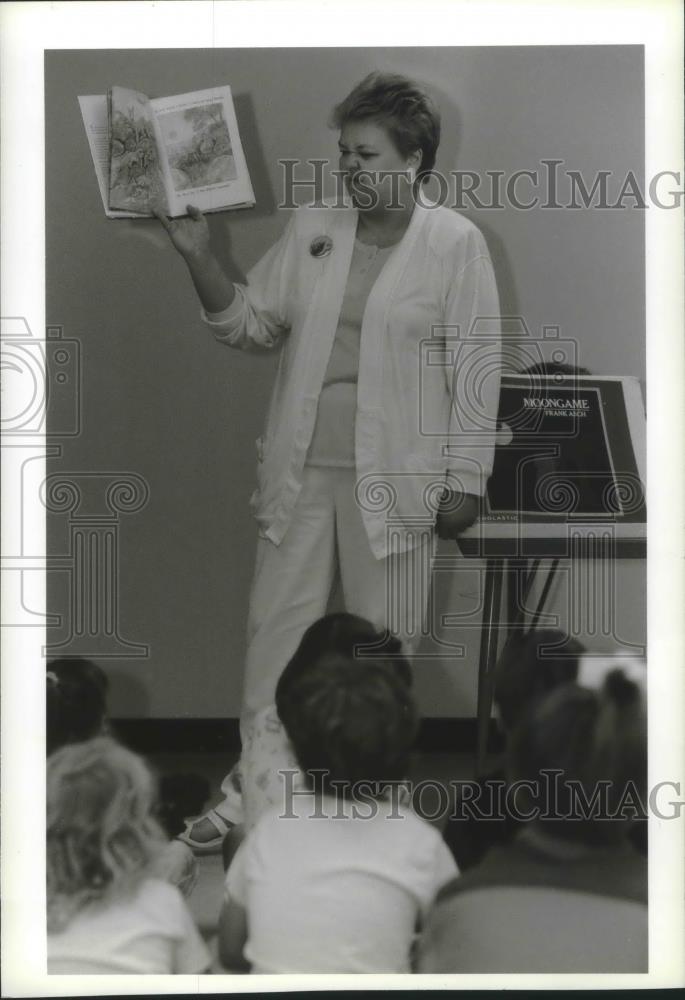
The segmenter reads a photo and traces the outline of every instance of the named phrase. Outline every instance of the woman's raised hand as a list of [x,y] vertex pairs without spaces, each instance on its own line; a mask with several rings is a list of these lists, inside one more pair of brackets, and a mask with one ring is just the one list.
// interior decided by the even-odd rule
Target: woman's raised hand
[[173,245],[185,260],[189,262],[209,256],[210,252],[210,237],[208,224],[202,212],[196,206],[187,205],[187,216],[175,219],[170,219],[159,205],[153,205],[151,209],[166,231]]
[[208,313],[219,313],[226,309],[232,302],[235,296],[235,288],[233,284],[223,272],[218,262],[211,252],[209,228],[203,213],[196,207],[187,205],[187,216],[171,220],[159,204],[154,204],[151,209],[166,231],[173,245],[185,261],[202,306]]

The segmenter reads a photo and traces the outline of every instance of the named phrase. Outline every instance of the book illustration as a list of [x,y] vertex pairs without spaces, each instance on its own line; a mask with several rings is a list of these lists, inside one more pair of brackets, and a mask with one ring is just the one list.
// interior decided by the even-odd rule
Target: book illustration
[[110,218],[152,217],[152,205],[159,204],[172,219],[184,215],[190,202],[203,212],[213,212],[231,208],[245,208],[254,206],[255,200],[238,128],[230,87],[224,86],[185,94],[151,99],[130,88],[114,87],[105,95],[79,96],[79,103],[105,214]]
[[163,205],[167,204],[152,117],[147,100],[141,95],[114,87],[111,94],[110,115],[110,180],[109,203],[111,208],[139,212],[148,211],[151,203],[157,202]]
[[112,210],[109,205],[110,145],[110,135],[107,97],[103,95],[92,95],[88,96],[79,96],[78,100],[94,167],[96,179],[104,210],[107,218],[142,218],[140,213]]
[[157,118],[169,165],[174,188],[176,192],[230,182],[237,178],[237,170],[228,126],[223,113],[223,106],[219,101],[158,114]]

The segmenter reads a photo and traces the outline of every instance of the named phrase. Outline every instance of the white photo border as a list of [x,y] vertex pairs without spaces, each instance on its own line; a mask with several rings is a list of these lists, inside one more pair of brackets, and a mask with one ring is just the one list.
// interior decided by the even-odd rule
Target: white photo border
[[[188,48],[313,46],[360,46],[356,8],[364,22],[363,45],[416,46],[643,44],[646,74],[646,178],[665,170],[682,170],[682,10],[673,0],[558,0],[543,5],[531,2],[370,2],[202,2],[66,3],[5,3],[0,10],[2,81],[2,316],[24,316],[32,330],[45,330],[45,191],[43,62],[46,49]],[[3,744],[2,875],[4,996],[30,996],[342,989],[554,988],[676,986],[685,983],[683,888],[685,880],[683,822],[659,823],[650,828],[650,974],[642,976],[466,976],[118,977],[49,977],[40,971],[45,968],[44,757],[44,631],[31,628],[3,628],[2,740]],[[683,781],[685,684],[683,666],[683,522],[683,468],[672,463],[685,437],[683,339],[683,212],[648,210],[646,220],[648,427],[648,493],[649,541],[648,576],[650,787],[660,781]],[[45,521],[36,515],[28,527],[36,556],[45,552]],[[12,494],[3,478],[3,525],[15,523]]]

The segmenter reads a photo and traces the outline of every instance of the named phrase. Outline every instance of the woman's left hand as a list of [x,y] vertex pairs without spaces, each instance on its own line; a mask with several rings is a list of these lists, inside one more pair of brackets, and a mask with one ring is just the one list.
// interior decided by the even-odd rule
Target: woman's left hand
[[479,515],[482,501],[479,496],[446,489],[442,498],[436,521],[436,531],[440,539],[457,539],[459,535],[476,521]]

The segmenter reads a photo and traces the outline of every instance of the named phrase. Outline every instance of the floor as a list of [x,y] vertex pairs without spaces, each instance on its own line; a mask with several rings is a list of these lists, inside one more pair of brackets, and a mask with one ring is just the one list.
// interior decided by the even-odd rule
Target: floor
[[[454,795],[449,782],[472,778],[474,771],[474,754],[429,754],[416,754],[413,760],[411,776],[416,794],[420,795],[420,811],[430,821],[441,828]],[[215,932],[222,899],[223,873],[221,855],[201,857],[199,879],[188,900],[189,907],[203,935],[210,941]],[[170,754],[156,754],[148,760],[159,774],[174,773],[197,773],[209,778],[212,790],[211,803],[220,797],[219,789],[222,779],[234,762],[234,758],[216,754]]]

